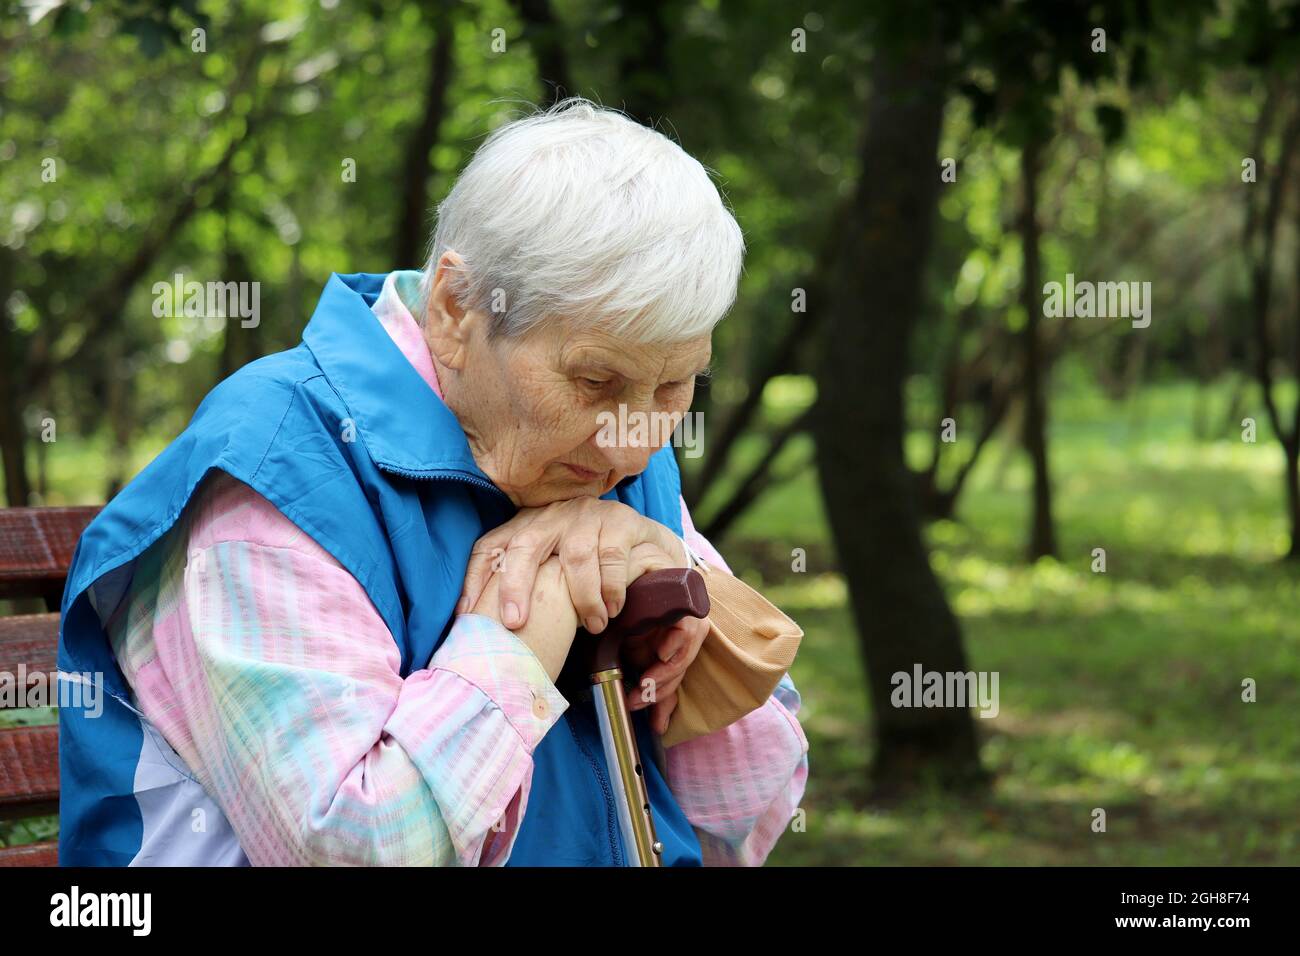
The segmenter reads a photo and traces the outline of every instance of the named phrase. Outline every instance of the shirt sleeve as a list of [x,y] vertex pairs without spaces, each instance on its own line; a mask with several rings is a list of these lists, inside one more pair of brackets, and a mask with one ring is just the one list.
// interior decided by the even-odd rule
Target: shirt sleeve
[[228,479],[221,492],[208,498],[182,536],[185,543],[159,562],[152,592],[130,615],[123,665],[141,707],[224,811],[251,863],[263,865],[493,865],[505,863],[527,807],[535,747],[568,706],[531,650],[506,628],[480,615],[460,615],[428,667],[401,678],[399,649],[362,587],[342,566],[252,489]]
[[[697,833],[706,866],[757,866],[763,863],[789,824],[805,792],[809,769],[807,738],[797,718],[802,698],[786,673],[769,699],[760,707],[726,727],[665,750],[668,785]],[[683,499],[682,506],[683,537],[688,547],[703,556],[710,564],[731,572],[717,550],[695,529]]]

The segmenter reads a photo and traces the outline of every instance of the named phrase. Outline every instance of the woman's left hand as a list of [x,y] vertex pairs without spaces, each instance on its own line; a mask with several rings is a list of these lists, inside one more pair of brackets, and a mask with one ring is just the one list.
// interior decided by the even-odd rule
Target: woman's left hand
[[640,545],[652,545],[674,558],[670,567],[685,565],[685,554],[680,539],[664,525],[645,517],[621,502],[587,496],[522,510],[509,520],[477,540],[470,557],[458,612],[474,606],[492,573],[500,574],[500,619],[505,626],[514,630],[527,622],[530,598],[539,567],[554,554],[559,556],[572,603],[585,629],[598,635],[623,606],[627,584],[635,578],[633,552]]
[[710,629],[708,618],[685,617],[670,627],[657,629],[641,637],[631,639],[623,648],[624,665],[641,671],[637,686],[628,691],[627,702],[630,711],[651,707],[651,727],[658,735],[665,733],[677,702],[677,692],[687,670],[696,657]]

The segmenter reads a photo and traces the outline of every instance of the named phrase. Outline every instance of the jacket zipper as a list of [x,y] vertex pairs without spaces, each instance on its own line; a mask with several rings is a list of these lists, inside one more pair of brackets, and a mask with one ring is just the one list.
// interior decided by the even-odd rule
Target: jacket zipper
[[[599,760],[590,750],[571,725],[570,732],[579,748],[590,764],[600,785],[605,804],[606,815],[605,819],[607,836],[612,850],[614,866],[624,866],[623,851],[617,825],[617,813],[614,803],[611,784]],[[587,716],[583,709],[583,719],[595,725]],[[583,699],[584,706],[589,699]]]
[[510,502],[509,497],[497,487],[489,482],[474,475],[464,472],[452,470],[446,470],[434,472],[415,472],[387,465],[380,465],[380,469],[414,480],[438,480],[442,479],[459,481],[471,484]]
[[[600,762],[569,723],[569,730],[579,748],[591,766],[601,789],[606,811],[605,822],[615,865],[623,866],[623,852],[617,827],[617,817],[610,780]],[[450,470],[433,473],[419,473],[388,466],[380,466],[392,473],[415,480],[436,480],[443,479],[461,481],[483,489],[509,502],[510,498],[494,485],[474,475],[458,471]],[[584,711],[582,720],[592,722]]]

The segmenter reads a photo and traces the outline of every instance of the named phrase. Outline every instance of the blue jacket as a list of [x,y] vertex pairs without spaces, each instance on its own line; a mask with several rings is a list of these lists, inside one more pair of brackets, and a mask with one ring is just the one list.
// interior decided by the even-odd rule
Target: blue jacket
[[[332,275],[298,347],[256,361],[218,385],[202,402],[188,427],[98,515],[78,543],[63,600],[59,671],[87,675],[101,684],[102,714],[75,707],[60,710],[60,862],[64,865],[188,864],[222,865],[248,862],[226,818],[159,732],[136,709],[103,625],[128,589],[133,562],[173,526],[206,474],[216,468],[253,487],[337,559],[363,586],[400,649],[402,676],[426,667],[451,626],[471,548],[479,536],[508,519],[516,509],[476,464],[456,418],[402,355],[370,310],[382,287],[384,275]],[[509,861],[513,865],[621,865],[625,860],[593,704],[579,696],[536,748],[530,800]],[[607,494],[681,534],[679,476],[671,447],[652,455],[648,467]],[[644,760],[655,822],[667,865],[700,865],[697,839],[653,759]],[[643,756],[655,753],[646,710],[634,715]],[[197,808],[205,810],[207,830],[196,837],[191,820]]]

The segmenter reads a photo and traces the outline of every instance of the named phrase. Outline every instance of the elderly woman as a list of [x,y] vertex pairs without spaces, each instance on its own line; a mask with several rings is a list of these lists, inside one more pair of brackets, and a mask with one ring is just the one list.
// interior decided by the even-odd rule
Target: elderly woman
[[[700,560],[726,574],[724,561],[692,527],[665,434],[633,445],[601,440],[600,414],[682,416],[710,359],[711,331],[733,302],[743,251],[742,235],[703,168],[666,137],[578,99],[503,127],[486,141],[440,207],[431,256],[423,272],[331,276],[299,346],[251,364],[212,390],[185,431],[100,514],[81,539],[65,595],[60,670],[103,682],[107,703],[101,717],[71,708],[61,711],[61,862],[66,865],[199,864],[618,865],[624,861],[590,694],[561,694],[561,674],[578,626],[598,634],[620,610],[628,584],[646,571]],[[665,865],[761,864],[802,797],[808,767],[797,693],[786,675],[767,700],[735,722],[663,749],[644,769]],[[657,693],[628,693],[643,751],[669,726],[682,682],[710,626],[689,618],[627,649]]]

